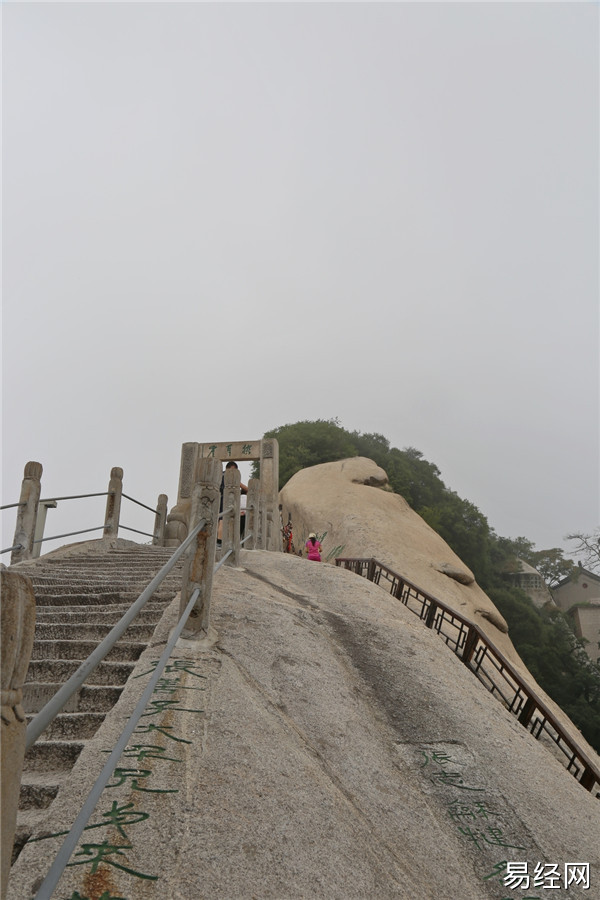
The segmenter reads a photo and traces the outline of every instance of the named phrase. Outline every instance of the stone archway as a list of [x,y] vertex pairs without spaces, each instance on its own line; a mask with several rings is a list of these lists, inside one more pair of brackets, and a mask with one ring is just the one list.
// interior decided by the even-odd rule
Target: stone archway
[[182,445],[180,472],[177,502],[168,515],[165,533],[165,545],[175,547],[182,543],[188,533],[193,485],[199,480],[198,469],[200,459],[213,458],[222,461],[260,461],[260,480],[258,486],[258,509],[255,518],[256,535],[254,545],[256,549],[281,550],[281,537],[277,514],[278,504],[279,454],[277,439],[269,438],[259,440],[203,443],[189,442]]

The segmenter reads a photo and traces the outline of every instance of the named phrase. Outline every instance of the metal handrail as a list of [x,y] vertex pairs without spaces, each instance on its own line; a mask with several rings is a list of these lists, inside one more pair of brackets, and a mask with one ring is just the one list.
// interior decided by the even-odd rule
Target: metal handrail
[[93,812],[100,796],[113,772],[117,763],[144,711],[169,659],[176,642],[180,636],[199,594],[198,587],[192,594],[184,612],[170,638],[150,680],[99,776],[89,793],[69,833],[66,837],[49,871],[35,896],[34,900],[50,900],[53,892],[89,819]]
[[91,493],[79,495],[71,495],[59,497],[42,498],[38,502],[39,504],[75,499],[82,499],[91,497],[112,495],[116,492],[112,491],[101,492]]
[[43,542],[81,534],[99,530],[103,530],[105,526],[104,525],[86,529],[80,530],[69,533],[38,539],[33,541],[32,544],[43,543]]
[[[50,900],[55,889],[107,783],[146,707],[170,657],[174,647],[180,636],[199,595],[199,588],[195,588],[188,603],[161,656],[151,678],[101,772],[86,798],[82,807],[35,896],[34,900]],[[141,598],[146,594],[151,595],[156,588],[158,579],[162,580],[176,560],[180,558],[206,522],[203,518],[149,585],[128,613],[132,613],[134,607],[142,608]],[[214,565],[215,574],[233,552],[230,548],[219,562]],[[88,660],[94,657],[124,620],[120,621]],[[61,690],[66,689],[69,684],[73,683],[85,665],[85,662]],[[30,727],[50,705],[51,701],[32,722]],[[253,536],[251,531],[244,539],[244,541]],[[94,666],[101,662],[99,657]],[[89,668],[86,675],[94,669]],[[29,738],[29,727],[27,733]]]
[[150,511],[151,512],[156,513],[156,508],[152,508],[130,496],[122,492],[121,496],[126,499],[127,499],[140,506]]
[[23,545],[19,543],[9,548],[4,549],[0,550],[0,554],[2,554],[16,550],[23,549],[24,549],[24,545]]
[[[578,778],[577,761],[584,767],[579,782],[591,792],[596,784],[600,787],[600,769],[573,740],[546,704],[526,683],[516,669],[478,624],[459,613],[447,604],[430,595],[389,567],[374,558],[339,558],[335,560],[337,566],[342,566],[378,584],[382,573],[392,576],[390,592],[412,612],[417,613],[429,628],[434,628],[451,648],[492,694],[497,693],[508,710],[518,716],[519,721],[527,728],[532,723],[531,733],[538,739],[544,730],[569,761],[567,769]],[[490,658],[492,665],[508,684],[505,673],[512,679],[514,696],[512,701],[505,697],[500,686],[494,682],[493,675],[482,668],[486,657]],[[453,623],[445,616],[465,626],[455,638],[442,632],[443,622]],[[420,614],[408,606],[411,589],[423,598]],[[570,750],[570,757],[560,745],[561,740]],[[556,738],[545,728],[548,723],[555,732]],[[543,717],[533,721],[537,709]],[[476,647],[479,641],[484,649]]]
[[126,630],[133,620],[180,558],[189,547],[201,529],[207,522],[202,518],[185,540],[176,550],[134,603],[104,639],[34,718],[27,727],[26,736],[26,750],[30,748],[68,701],[105,657]]
[[153,535],[149,533],[130,527],[119,524],[119,530],[121,529],[133,532],[149,537],[153,537]]
[[[38,504],[49,503],[77,499],[84,499],[103,496],[114,496],[115,491],[104,491],[91,493],[43,498],[38,501]],[[51,537],[47,537],[32,541],[32,543],[36,544],[51,540],[55,540],[103,529],[105,525],[94,528],[84,529]],[[121,496],[153,513],[157,514],[157,508],[151,507],[122,492]],[[24,502],[19,502],[0,506],[0,510],[5,510],[24,506],[28,505]],[[135,532],[150,537],[155,535],[119,524],[119,528]],[[0,551],[0,554],[2,554],[23,548],[23,544],[18,544]]]

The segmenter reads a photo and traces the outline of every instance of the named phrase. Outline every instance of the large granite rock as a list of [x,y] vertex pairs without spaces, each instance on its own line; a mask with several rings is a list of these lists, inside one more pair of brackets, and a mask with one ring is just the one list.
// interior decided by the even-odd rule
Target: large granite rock
[[303,546],[309,532],[327,533],[323,541],[326,558],[335,550],[334,556],[376,557],[429,593],[482,624],[492,624],[494,639],[507,632],[507,624],[492,602],[476,583],[473,574],[435,531],[399,495],[389,492],[387,474],[370,459],[358,457],[307,468],[294,475],[280,493],[284,519],[291,513],[296,547]]
[[296,550],[302,548],[310,530],[323,535],[324,559],[339,557],[375,557],[428,593],[479,625],[490,639],[547,703],[563,724],[570,728],[579,744],[593,755],[592,750],[567,716],[539,687],[513,646],[506,621],[474,579],[473,574],[448,545],[401,497],[386,490],[387,474],[370,459],[357,457],[307,468],[295,474],[280,492],[283,520],[291,513]]
[[[378,587],[344,570],[277,553],[242,551],[240,569],[222,567],[214,578],[213,623],[221,638],[214,650],[199,650],[195,642],[180,640],[152,709],[136,733],[131,748],[100,800],[87,831],[54,895],[59,899],[122,897],[131,900],[381,900],[499,900],[513,894],[540,898],[551,890],[512,891],[502,883],[507,860],[525,863],[532,879],[537,866],[557,866],[562,875],[565,863],[584,862],[590,865],[591,890],[574,885],[553,893],[583,900],[597,896],[600,883],[600,803],[584,790],[547,748],[536,741],[419,619]],[[78,759],[66,793],[60,793],[39,833],[57,836],[26,845],[14,869],[9,900],[28,899],[59,845],[89,786],[91,773],[99,771],[146,683],[177,615],[178,601],[174,600],[116,707]]]

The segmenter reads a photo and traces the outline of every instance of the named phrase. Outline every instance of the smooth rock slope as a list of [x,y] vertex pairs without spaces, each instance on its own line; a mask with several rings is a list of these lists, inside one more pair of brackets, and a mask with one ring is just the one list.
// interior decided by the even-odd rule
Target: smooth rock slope
[[284,522],[291,513],[296,549],[302,547],[310,531],[327,534],[323,542],[325,556],[375,557],[423,590],[479,625],[489,638],[515,667],[589,756],[595,756],[594,751],[571,721],[536,682],[513,646],[506,621],[474,579],[472,573],[439,535],[399,495],[390,493],[386,473],[370,459],[358,457],[307,468],[294,475],[279,494]]

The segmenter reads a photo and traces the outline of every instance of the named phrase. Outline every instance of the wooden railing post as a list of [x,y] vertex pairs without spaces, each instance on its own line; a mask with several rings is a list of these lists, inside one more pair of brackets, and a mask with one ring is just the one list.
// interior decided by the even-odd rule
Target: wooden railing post
[[168,496],[164,494],[160,494],[158,499],[153,534],[153,545],[160,546],[164,546],[165,540],[165,528],[167,513]]
[[192,546],[184,568],[180,604],[180,616],[182,615],[195,589],[199,588],[199,595],[188,619],[183,635],[185,637],[204,640],[211,645],[216,639],[216,633],[210,625],[210,605],[215,558],[220,498],[221,462],[215,459],[205,458],[199,462],[199,482],[193,487],[192,498],[190,528],[195,528],[202,518],[205,522]]
[[536,708],[536,704],[532,697],[528,697],[518,717],[518,721],[526,728],[529,724],[533,714]]
[[469,667],[478,639],[478,634],[477,630],[473,628],[468,628],[467,636],[461,659],[463,663]]
[[117,537],[119,524],[123,485],[122,483],[123,475],[123,469],[119,467],[112,468],[109,483],[103,537]]
[[393,595],[395,598],[401,601],[404,589],[404,581],[399,578],[395,589]]
[[22,706],[22,690],[33,647],[35,624],[35,599],[31,581],[26,576],[6,570],[3,565],[0,569],[0,586],[2,601],[0,606],[1,670],[1,769],[0,774],[1,850],[0,893],[2,900],[6,897],[15,832],[26,737],[26,719]]
[[428,628],[432,628],[434,623],[436,613],[438,608],[436,603],[430,598],[430,603],[428,611],[426,616],[424,620],[425,624]]
[[17,517],[13,545],[18,548],[11,552],[11,564],[31,558],[41,489],[41,479],[43,468],[39,462],[30,461],[25,466]]

